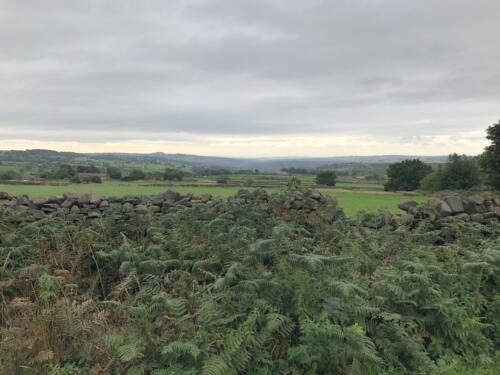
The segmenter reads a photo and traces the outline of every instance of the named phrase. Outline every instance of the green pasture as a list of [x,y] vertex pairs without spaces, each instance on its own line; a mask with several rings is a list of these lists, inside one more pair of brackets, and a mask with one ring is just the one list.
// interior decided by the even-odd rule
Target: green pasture
[[[101,184],[74,184],[57,186],[53,185],[0,185],[0,190],[8,193],[12,195],[21,195],[25,194],[31,197],[38,197],[60,195],[67,192],[84,193],[95,192],[107,196],[142,195],[151,195],[159,193],[169,189],[184,193],[202,194],[206,193],[216,196],[229,196],[234,194],[241,188],[237,187],[203,186],[197,187],[161,184],[149,185],[143,183],[121,182],[106,182]],[[349,216],[355,215],[359,211],[373,212],[383,208],[394,212],[398,212],[397,204],[402,201],[408,199],[412,199],[423,202],[428,198],[424,196],[412,196],[408,197],[400,194],[390,193],[358,191],[341,191],[334,189],[319,189],[324,193],[330,194],[336,196],[340,205]],[[279,191],[279,188],[271,188],[267,191],[275,192]]]

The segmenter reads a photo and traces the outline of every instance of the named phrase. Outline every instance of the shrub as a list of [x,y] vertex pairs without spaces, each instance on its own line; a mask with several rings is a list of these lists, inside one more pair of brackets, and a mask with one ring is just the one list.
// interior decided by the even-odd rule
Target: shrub
[[108,176],[112,179],[118,180],[121,179],[122,175],[121,169],[117,167],[113,166],[108,166],[106,170]]
[[175,181],[173,180],[182,181],[184,177],[184,173],[183,171],[176,168],[166,168],[164,174],[164,179],[170,181]]
[[334,186],[336,185],[336,181],[337,175],[335,171],[329,170],[319,172],[316,176],[316,183],[319,185]]

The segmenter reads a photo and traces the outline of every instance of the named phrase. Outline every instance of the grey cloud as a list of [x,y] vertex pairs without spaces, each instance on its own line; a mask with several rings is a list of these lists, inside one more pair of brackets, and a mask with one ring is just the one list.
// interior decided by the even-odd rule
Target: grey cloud
[[[46,140],[39,134],[59,132],[58,139],[81,141],[106,137],[108,141],[136,139],[139,130],[143,139],[157,139],[159,133],[179,133],[225,135],[345,134],[420,137],[482,129],[498,117],[500,77],[498,46],[500,3],[493,1],[444,0],[435,2],[385,0],[339,1],[254,1],[232,0],[152,1],[148,2],[126,1],[24,1],[6,0],[0,11],[0,137],[20,138],[31,128],[34,140]],[[422,118],[433,121],[415,126]],[[82,129],[93,132],[84,136]]]

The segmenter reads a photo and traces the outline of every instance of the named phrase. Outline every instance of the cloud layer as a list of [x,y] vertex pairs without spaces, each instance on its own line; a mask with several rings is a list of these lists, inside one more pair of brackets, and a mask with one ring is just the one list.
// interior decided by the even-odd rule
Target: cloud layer
[[385,0],[295,1],[197,0],[167,1],[27,1],[3,0],[0,11],[0,149],[46,145],[60,149],[130,150],[203,153],[241,156],[380,154],[400,153],[409,147],[431,155],[454,151],[476,153],[484,146],[484,129],[498,119],[500,99],[500,50],[498,46],[500,3],[493,0],[443,0],[436,2]]

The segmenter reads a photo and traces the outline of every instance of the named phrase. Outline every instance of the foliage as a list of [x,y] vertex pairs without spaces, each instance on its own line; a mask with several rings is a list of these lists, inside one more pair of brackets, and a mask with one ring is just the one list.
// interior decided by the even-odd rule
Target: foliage
[[449,156],[449,161],[445,165],[441,166],[421,180],[421,188],[427,191],[452,190],[464,190],[479,186],[480,184],[480,176],[478,167],[475,159],[462,155],[453,154]]
[[500,189],[500,119],[497,123],[487,128],[487,139],[492,143],[486,147],[484,153],[481,155],[480,162],[481,167],[485,173],[487,180],[488,184],[497,190]]
[[181,181],[182,181],[184,177],[184,173],[183,171],[176,168],[166,168],[163,175],[165,180],[174,181],[174,180]]
[[297,185],[294,190],[270,195],[263,190],[243,191],[228,199],[189,207],[174,207],[164,216],[107,211],[103,218],[89,224],[53,217],[21,227],[10,223],[10,210],[0,210],[0,333],[0,366],[6,374],[29,368],[31,373],[230,374],[414,374],[466,372],[474,368],[493,369],[500,340],[500,300],[498,296],[500,261],[499,224],[484,225],[447,218],[432,225],[385,226],[377,230],[362,226],[366,218],[330,220],[327,207],[316,211],[286,209],[288,203],[302,193]]
[[320,172],[316,175],[316,182],[318,185],[335,186],[336,184],[337,175],[335,171],[329,170],[325,170]]
[[384,187],[388,191],[398,191],[396,190],[409,191],[416,190],[419,186],[420,181],[427,175],[432,172],[432,168],[428,165],[418,159],[413,159],[411,160],[406,160],[396,163],[390,165],[387,170],[388,181]]
[[121,169],[115,166],[107,166],[106,171],[108,176],[112,179],[118,180],[121,179],[122,175],[122,173]]
[[6,181],[18,179],[20,177],[18,173],[12,170],[7,170],[9,171],[0,172],[0,180]]
[[133,169],[129,174],[128,176],[122,177],[122,180],[130,181],[143,180],[144,180],[146,176],[144,172],[142,170],[138,169]]

